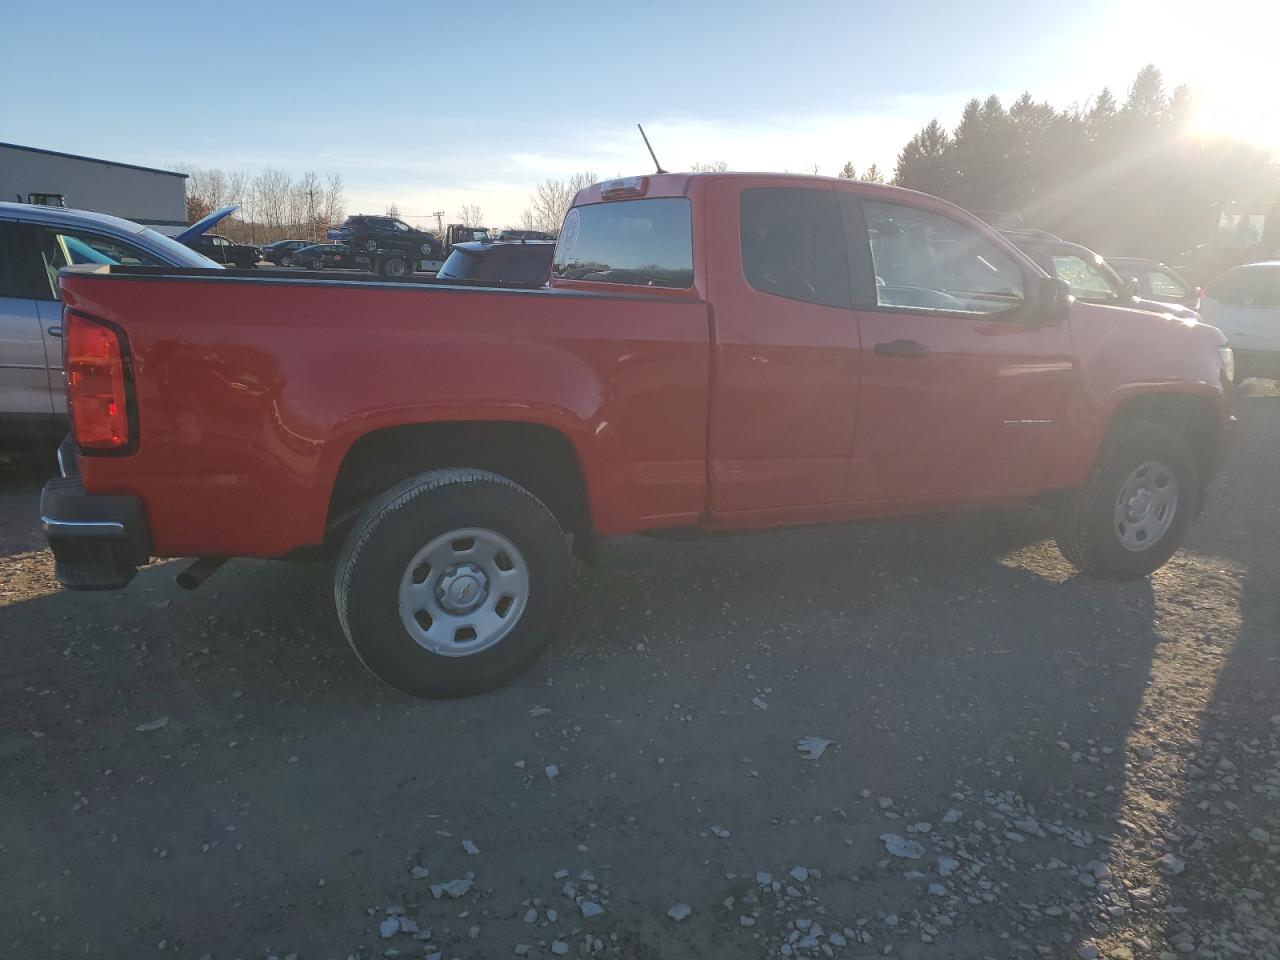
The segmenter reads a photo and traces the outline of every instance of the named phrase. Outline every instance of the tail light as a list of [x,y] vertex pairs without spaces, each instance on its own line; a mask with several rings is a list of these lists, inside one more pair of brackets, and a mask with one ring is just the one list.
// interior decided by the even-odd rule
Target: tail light
[[112,327],[67,310],[64,324],[64,366],[67,382],[67,395],[74,437],[80,449],[86,452],[127,452],[135,438],[129,401],[129,372],[127,366],[127,348],[120,334]]

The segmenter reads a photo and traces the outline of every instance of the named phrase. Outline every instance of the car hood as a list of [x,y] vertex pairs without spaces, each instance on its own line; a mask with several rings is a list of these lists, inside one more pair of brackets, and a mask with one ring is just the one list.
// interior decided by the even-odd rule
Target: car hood
[[206,232],[238,209],[238,205],[233,204],[219,209],[202,218],[182,232],[174,236],[174,239],[181,243],[188,243]]
[[1200,320],[1200,315],[1190,308],[1180,304],[1171,302],[1150,300],[1142,298],[1135,298],[1133,306],[1137,309],[1159,313],[1168,313],[1181,319]]

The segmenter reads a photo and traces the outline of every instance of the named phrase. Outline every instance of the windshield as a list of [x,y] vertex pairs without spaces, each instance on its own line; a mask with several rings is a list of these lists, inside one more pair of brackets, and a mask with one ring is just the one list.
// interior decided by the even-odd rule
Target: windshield
[[139,235],[143,237],[163,256],[177,266],[212,269],[224,269],[221,265],[196,251],[148,227],[143,229]]

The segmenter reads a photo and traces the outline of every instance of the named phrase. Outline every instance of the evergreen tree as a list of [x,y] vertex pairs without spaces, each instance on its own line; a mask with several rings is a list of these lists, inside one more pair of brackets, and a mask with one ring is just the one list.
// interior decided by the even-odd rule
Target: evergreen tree
[[1172,96],[1169,101],[1166,113],[1169,126],[1176,130],[1184,129],[1189,126],[1194,114],[1194,99],[1190,88],[1184,83],[1175,88]]
[[1157,121],[1163,117],[1168,104],[1163,88],[1163,79],[1160,71],[1152,64],[1148,64],[1139,71],[1132,85],[1124,108],[1125,112],[1148,120]]
[[885,178],[879,169],[877,164],[873,162],[863,173],[860,178],[862,181],[881,184],[885,183]]
[[1090,139],[1097,139],[1110,129],[1117,115],[1117,103],[1109,88],[1103,87],[1085,118]]
[[856,170],[850,160],[842,168],[838,174],[838,177],[842,179],[852,180],[857,178]]

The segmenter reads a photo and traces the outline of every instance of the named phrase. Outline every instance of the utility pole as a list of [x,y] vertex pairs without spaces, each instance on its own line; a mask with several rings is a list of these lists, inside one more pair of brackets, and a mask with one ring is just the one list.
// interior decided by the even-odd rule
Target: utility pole
[[443,221],[444,211],[436,211],[431,214],[437,219],[437,224],[438,234],[443,235],[444,231]]

